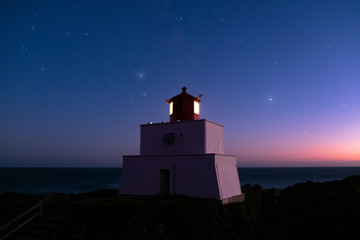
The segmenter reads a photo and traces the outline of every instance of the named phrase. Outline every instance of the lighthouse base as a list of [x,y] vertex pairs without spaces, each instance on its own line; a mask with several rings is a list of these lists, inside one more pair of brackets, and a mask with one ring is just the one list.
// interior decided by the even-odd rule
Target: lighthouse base
[[227,155],[217,154],[189,154],[187,155],[156,155],[124,156],[122,177],[119,190],[119,194],[144,195],[169,194],[174,194],[205,198],[211,198],[221,200],[225,203],[244,201],[244,196],[242,193],[238,173],[236,166],[236,157]]

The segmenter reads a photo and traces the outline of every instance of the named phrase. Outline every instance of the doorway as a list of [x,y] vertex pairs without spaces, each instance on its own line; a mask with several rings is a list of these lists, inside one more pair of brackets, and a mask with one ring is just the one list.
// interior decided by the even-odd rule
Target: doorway
[[168,169],[160,169],[160,194],[167,195],[170,193],[170,170]]

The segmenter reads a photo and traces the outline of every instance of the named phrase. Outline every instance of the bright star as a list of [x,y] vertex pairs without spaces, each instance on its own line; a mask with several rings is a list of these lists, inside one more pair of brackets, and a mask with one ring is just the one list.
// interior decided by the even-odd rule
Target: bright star
[[268,96],[266,99],[266,102],[269,103],[269,104],[274,102],[274,98],[272,96]]

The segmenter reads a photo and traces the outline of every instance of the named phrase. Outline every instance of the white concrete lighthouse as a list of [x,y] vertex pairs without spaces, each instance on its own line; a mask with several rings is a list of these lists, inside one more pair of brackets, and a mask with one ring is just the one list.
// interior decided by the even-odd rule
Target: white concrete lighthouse
[[219,124],[203,119],[199,120],[201,95],[197,97],[189,95],[184,87],[182,93],[168,100],[169,108],[170,122],[140,125],[141,129],[140,155],[123,156],[123,169],[119,192],[121,194],[147,195],[164,194],[175,194],[207,198],[214,198],[220,200],[224,203],[243,201],[245,197],[242,193],[236,163],[236,156],[225,155],[223,143],[223,126]]

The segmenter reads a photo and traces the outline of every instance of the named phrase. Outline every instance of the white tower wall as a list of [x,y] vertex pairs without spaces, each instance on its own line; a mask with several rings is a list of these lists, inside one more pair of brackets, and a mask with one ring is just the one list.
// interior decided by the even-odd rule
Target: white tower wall
[[[186,121],[151,124],[147,124],[141,125],[141,138],[140,155],[165,155],[188,154],[202,154],[213,153],[224,154],[223,137],[223,126],[206,120],[194,120],[192,121]],[[164,134],[174,134],[174,143],[169,143],[164,141]]]
[[223,126],[209,121],[205,120],[205,153],[211,153],[224,154],[224,145],[223,141],[224,139],[224,135]]

